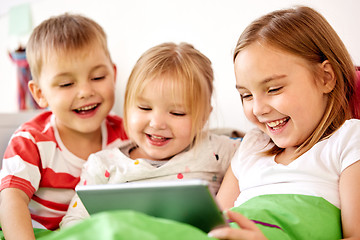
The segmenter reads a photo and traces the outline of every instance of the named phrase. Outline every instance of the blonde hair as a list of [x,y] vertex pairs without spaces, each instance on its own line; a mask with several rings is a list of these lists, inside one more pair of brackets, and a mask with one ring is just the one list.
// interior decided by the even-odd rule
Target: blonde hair
[[27,44],[26,51],[27,59],[29,63],[32,76],[35,81],[39,78],[43,65],[47,60],[47,59],[53,55],[60,55],[73,51],[81,50],[94,44],[99,44],[103,49],[111,62],[110,54],[107,45],[107,38],[105,33],[101,26],[93,20],[84,16],[66,13],[61,15],[50,18],[44,21],[34,29]]
[[201,138],[202,130],[211,110],[211,98],[213,90],[213,72],[210,60],[204,55],[190,44],[184,43],[177,44],[173,43],[164,43],[153,47],[146,51],[137,61],[131,73],[126,86],[124,105],[124,121],[125,129],[128,129],[128,115],[127,110],[136,104],[137,99],[148,85],[152,83],[154,79],[160,82],[161,87],[169,81],[172,93],[181,91],[185,105],[187,113],[191,115],[192,123],[191,134],[195,137],[195,141]]
[[[236,46],[233,57],[234,62],[239,52],[254,42],[261,42],[302,58],[308,62],[309,69],[313,72],[315,79],[317,79],[318,73],[317,64],[327,60],[329,61],[334,71],[336,79],[336,84],[334,88],[328,95],[329,99],[323,116],[318,126],[303,144],[297,148],[296,158],[307,151],[319,141],[329,136],[335,131],[348,119],[355,113],[355,107],[350,104],[352,97],[355,96],[355,67],[348,52],[340,38],[331,26],[323,16],[312,8],[301,6],[298,7],[275,11],[261,17],[254,21],[244,30],[239,39]],[[275,146],[265,154],[276,155],[284,150]]]

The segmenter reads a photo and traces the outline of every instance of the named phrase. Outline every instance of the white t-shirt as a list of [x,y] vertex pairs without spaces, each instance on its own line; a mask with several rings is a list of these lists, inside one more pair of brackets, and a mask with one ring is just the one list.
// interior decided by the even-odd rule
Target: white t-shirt
[[274,145],[270,140],[268,136],[259,130],[253,130],[246,134],[240,147],[234,157],[231,164],[232,170],[237,178],[239,183],[240,194],[235,202],[234,206],[238,206],[248,200],[256,196],[268,194],[301,194],[322,197],[334,205],[340,208],[339,187],[339,179],[342,171],[352,164],[360,160],[360,120],[354,119],[346,121],[341,128],[328,138],[317,143],[311,149],[289,164],[288,165],[278,164],[275,161],[274,156],[269,156],[265,157],[258,153],[269,149]]

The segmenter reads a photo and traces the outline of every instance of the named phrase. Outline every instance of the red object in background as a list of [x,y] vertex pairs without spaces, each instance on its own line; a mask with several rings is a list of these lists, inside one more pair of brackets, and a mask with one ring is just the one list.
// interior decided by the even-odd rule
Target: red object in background
[[357,67],[356,75],[355,88],[355,93],[354,97],[350,103],[351,107],[352,107],[353,115],[354,118],[360,119],[360,67]]
[[16,64],[17,68],[18,91],[18,102],[19,110],[41,109],[33,98],[28,88],[28,83],[31,79],[31,73],[29,67],[29,65],[26,58],[26,53],[24,48],[20,47],[20,48],[16,50],[13,52],[9,53],[9,55],[12,61]]

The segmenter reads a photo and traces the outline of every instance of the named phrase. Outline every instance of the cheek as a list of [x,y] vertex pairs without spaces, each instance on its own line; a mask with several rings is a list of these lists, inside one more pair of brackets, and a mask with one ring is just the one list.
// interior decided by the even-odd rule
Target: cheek
[[[192,127],[192,123],[190,119],[189,119],[182,121],[174,125],[173,128],[177,133],[178,136],[184,139],[187,139],[189,142],[192,141],[193,136],[191,134]],[[180,126],[182,127],[179,127]]]
[[47,102],[48,102],[50,106],[64,106],[71,105],[73,101],[74,98],[72,94],[69,91],[65,93],[61,92],[53,93],[52,94],[53,97],[50,97],[46,96]]
[[130,132],[134,132],[138,131],[141,126],[144,125],[145,118],[140,114],[136,111],[131,111],[128,115],[127,119],[128,125],[128,130],[130,135],[132,133]]
[[102,95],[114,101],[115,97],[115,93],[114,89],[115,89],[114,85],[108,85],[107,87],[99,88],[100,91],[102,91]]
[[246,117],[249,121],[254,122],[256,118],[255,117],[253,113],[251,104],[249,103],[244,103],[243,106],[243,110]]

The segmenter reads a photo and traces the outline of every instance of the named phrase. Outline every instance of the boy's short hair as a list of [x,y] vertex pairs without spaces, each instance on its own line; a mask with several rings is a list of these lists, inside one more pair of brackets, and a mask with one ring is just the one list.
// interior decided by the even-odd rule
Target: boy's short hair
[[107,44],[107,37],[102,27],[92,19],[81,15],[65,13],[60,15],[52,17],[44,21],[34,29],[29,39],[26,49],[27,60],[28,60],[32,76],[35,81],[39,78],[43,65],[51,55],[57,54],[58,55],[66,54],[70,51],[75,51],[91,45],[92,44],[99,44],[104,50],[107,56],[111,59]]

